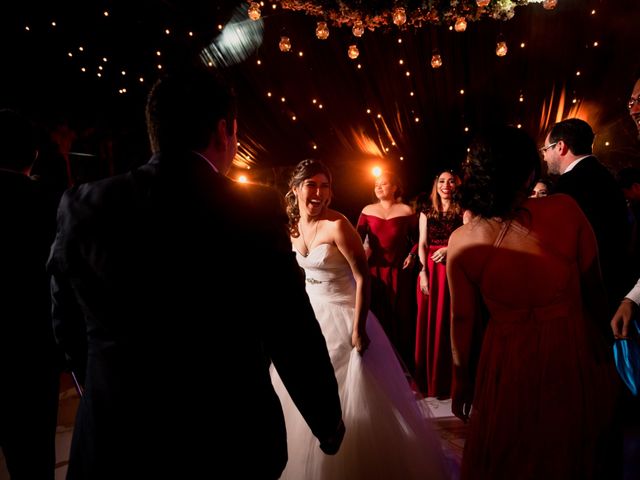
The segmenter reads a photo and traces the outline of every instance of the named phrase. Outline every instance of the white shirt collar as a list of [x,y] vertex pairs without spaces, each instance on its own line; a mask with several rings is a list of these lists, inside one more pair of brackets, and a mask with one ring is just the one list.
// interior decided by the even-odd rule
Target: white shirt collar
[[206,157],[200,153],[192,150],[191,153],[193,153],[197,155],[206,161],[216,173],[220,173],[218,168]]
[[592,154],[588,154],[578,158],[568,165],[566,169],[564,170],[563,174],[564,174],[572,170],[579,162],[585,158],[592,156]]

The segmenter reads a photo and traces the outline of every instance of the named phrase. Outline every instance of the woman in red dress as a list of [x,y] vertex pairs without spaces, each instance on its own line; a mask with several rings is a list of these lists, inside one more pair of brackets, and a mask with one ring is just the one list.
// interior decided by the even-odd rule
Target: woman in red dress
[[450,235],[447,271],[451,292],[451,331],[454,362],[453,413],[469,424],[462,462],[461,480],[528,479],[588,479],[613,478],[615,464],[610,450],[617,440],[612,425],[612,410],[619,383],[604,339],[598,330],[598,322],[607,317],[606,298],[600,272],[596,239],[588,220],[572,197],[560,194],[534,199],[526,198],[540,163],[536,146],[526,133],[514,127],[503,127],[474,142],[468,155],[464,182],[459,191],[460,205],[474,212],[474,218]]
[[453,199],[453,195],[460,182],[459,177],[449,171],[443,171],[434,180],[429,202],[418,203],[417,208],[419,212],[419,238],[418,251],[422,267],[419,273],[417,284],[417,299],[418,307],[415,352],[415,380],[420,390],[424,395],[441,399],[451,398],[452,362],[450,328],[450,298],[445,265],[449,235],[463,223],[461,209]]
[[409,373],[413,373],[413,354],[415,342],[415,313],[413,307],[413,275],[410,268],[413,264],[413,256],[409,253],[417,235],[417,221],[412,208],[401,201],[402,189],[399,179],[391,172],[384,172],[376,179],[374,191],[378,202],[365,206],[358,220],[357,229],[365,245],[371,277],[371,310],[379,320],[389,338],[399,354]]

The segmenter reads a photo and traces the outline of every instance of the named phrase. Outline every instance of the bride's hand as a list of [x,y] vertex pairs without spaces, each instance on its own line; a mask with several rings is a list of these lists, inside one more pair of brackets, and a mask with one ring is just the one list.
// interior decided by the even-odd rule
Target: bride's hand
[[354,331],[352,335],[352,345],[362,356],[367,349],[370,343],[370,340],[368,336],[365,332],[361,334],[358,332]]

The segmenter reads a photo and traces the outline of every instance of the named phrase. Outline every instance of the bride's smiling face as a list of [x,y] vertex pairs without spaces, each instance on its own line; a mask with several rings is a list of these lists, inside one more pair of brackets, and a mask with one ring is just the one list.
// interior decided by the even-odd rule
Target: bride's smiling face
[[331,198],[331,185],[327,176],[321,173],[302,181],[301,184],[293,189],[297,197],[299,209],[301,214],[305,213],[309,216],[313,217],[319,215],[328,205]]

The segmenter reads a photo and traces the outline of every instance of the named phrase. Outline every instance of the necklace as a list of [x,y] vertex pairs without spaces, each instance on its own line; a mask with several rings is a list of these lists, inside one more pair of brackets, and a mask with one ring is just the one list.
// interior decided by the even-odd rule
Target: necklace
[[314,234],[309,244],[307,244],[303,230],[301,224],[299,229],[302,239],[304,245],[307,253],[302,255],[306,258],[309,254],[311,249],[310,248],[313,244],[317,235],[318,229],[319,221],[316,221],[316,225]]

